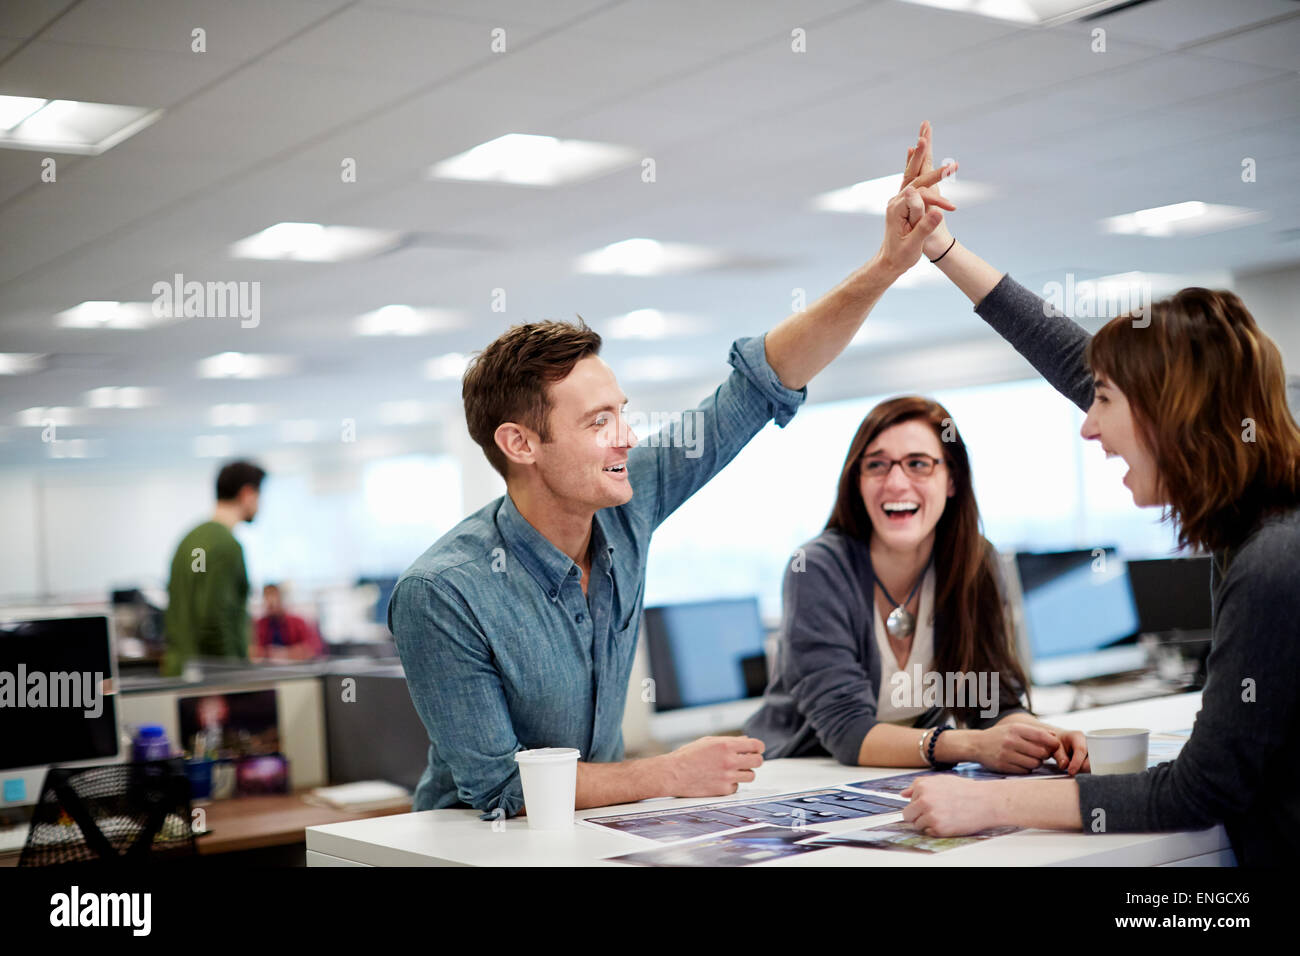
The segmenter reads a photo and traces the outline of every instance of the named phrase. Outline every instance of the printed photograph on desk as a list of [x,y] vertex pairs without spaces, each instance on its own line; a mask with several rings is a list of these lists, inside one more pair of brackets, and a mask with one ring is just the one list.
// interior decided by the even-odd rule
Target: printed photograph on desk
[[835,846],[845,846],[867,849],[908,850],[931,854],[950,850],[1018,831],[1018,827],[1010,826],[991,828],[960,837],[940,837],[928,836],[904,820],[871,828],[835,834],[824,834],[807,841],[802,845],[820,848]]
[[987,770],[977,763],[969,762],[959,764],[950,771],[938,771],[920,770],[897,775],[870,780],[859,781],[843,785],[846,788],[871,794],[899,794],[908,788],[916,778],[941,773],[949,773],[975,780],[998,780],[1007,779],[1060,777],[1062,772],[1050,767],[1039,767],[1027,774],[1004,774]]
[[695,867],[743,866],[796,856],[825,848],[800,842],[812,835],[821,835],[821,831],[764,826],[673,846],[624,854],[607,858],[615,861],[646,866]]
[[873,796],[832,789],[823,789],[774,796],[761,801],[717,803],[677,809],[585,818],[583,823],[617,830],[624,833],[664,843],[688,840],[761,824],[789,828],[799,828],[811,823],[822,823],[898,812],[907,804],[907,800]]

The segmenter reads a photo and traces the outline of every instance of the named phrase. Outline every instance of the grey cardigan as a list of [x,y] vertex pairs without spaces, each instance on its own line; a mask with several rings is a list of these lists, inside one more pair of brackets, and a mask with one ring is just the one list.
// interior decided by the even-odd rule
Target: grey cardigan
[[[1211,575],[1213,626],[1207,680],[1192,735],[1177,758],[1138,774],[1106,776],[1078,775],[1079,807],[1085,832],[1110,832],[1197,829],[1223,822],[1240,865],[1293,865],[1300,852],[1300,680],[1300,501],[1288,511],[1263,520],[1233,553],[1215,553]],[[1006,275],[975,310],[1068,399],[1086,412],[1093,399],[1093,376],[1084,359],[1089,334]]]
[[[874,585],[866,542],[830,529],[806,544],[786,569],[783,587],[784,614],[774,663],[762,707],[746,723],[744,732],[765,742],[765,759],[829,754],[845,765],[857,765],[862,739],[877,722],[877,693],[882,665],[874,634]],[[974,727],[990,726],[1009,713],[1026,709],[1018,702],[1024,690],[999,674],[1000,708],[995,716],[970,723]],[[945,722],[943,709],[934,706],[917,718],[915,727],[931,727]],[[936,653],[946,633],[942,614],[935,614],[934,630]]]

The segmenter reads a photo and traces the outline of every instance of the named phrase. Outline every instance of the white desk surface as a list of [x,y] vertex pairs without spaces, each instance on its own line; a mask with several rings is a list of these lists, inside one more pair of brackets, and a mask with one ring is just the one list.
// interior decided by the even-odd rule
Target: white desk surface
[[[508,819],[497,831],[473,809],[452,809],[408,813],[306,828],[306,846],[309,865],[409,865],[566,866],[623,865],[610,863],[603,857],[663,846],[651,840],[577,824],[567,832],[531,831],[524,817]],[[1227,835],[1221,825],[1206,830],[1142,834],[1098,834],[1040,830],[1026,830],[937,854],[836,847],[758,865],[789,866],[927,866],[940,865],[1009,866],[1064,865],[1141,866],[1187,863],[1208,864],[1231,862]],[[830,758],[791,758],[765,762],[756,772],[756,778],[730,797],[655,799],[626,805],[577,811],[579,818],[767,796],[899,774],[907,769],[846,767]],[[1129,726],[1148,727],[1154,732],[1189,729],[1200,706],[1200,694],[1186,694],[1056,716],[1048,722],[1061,727],[1086,730]],[[835,833],[898,819],[898,814],[818,825],[813,828]],[[1038,781],[1026,779],[1021,785],[1036,786]]]

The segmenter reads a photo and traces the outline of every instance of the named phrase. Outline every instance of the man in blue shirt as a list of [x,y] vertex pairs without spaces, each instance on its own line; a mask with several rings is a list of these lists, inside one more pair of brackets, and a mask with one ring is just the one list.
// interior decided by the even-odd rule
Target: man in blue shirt
[[513,816],[523,810],[523,794],[514,754],[526,748],[578,748],[576,808],[607,806],[660,796],[705,796],[733,794],[762,762],[763,742],[747,737],[705,737],[662,756],[624,762],[621,725],[642,605],[650,535],[672,512],[727,464],[770,419],[784,427],[806,396],[805,384],[843,350],[886,288],[919,259],[922,241],[943,221],[938,207],[953,208],[927,187],[952,170],[944,167],[890,200],[880,252],[811,307],[784,320],[763,337],[740,339],[730,349],[732,372],[716,391],[653,442],[639,446],[624,417],[625,398],[610,368],[598,357],[600,338],[583,324],[544,322],[513,327],[479,354],[464,376],[463,391],[468,430],[506,481],[508,493],[467,518],[432,545],[399,579],[387,611],[414,705],[430,735],[429,762],[413,799],[415,811],[469,805],[491,816]]

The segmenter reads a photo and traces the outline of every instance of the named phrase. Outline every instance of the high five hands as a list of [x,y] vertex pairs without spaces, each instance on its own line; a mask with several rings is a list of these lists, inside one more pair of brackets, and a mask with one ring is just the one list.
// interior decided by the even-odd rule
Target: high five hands
[[888,269],[899,276],[916,264],[927,241],[943,224],[943,210],[955,211],[956,207],[939,193],[937,183],[956,172],[958,165],[954,162],[937,169],[933,168],[931,156],[930,127],[928,122],[922,124],[916,146],[909,148],[901,189],[887,204],[885,234],[879,256]]
[[[955,209],[950,205],[944,205],[937,184],[939,179],[948,178],[957,171],[956,161],[940,169],[949,171],[936,179],[932,161],[932,128],[927,120],[921,124],[917,145],[909,148],[901,185],[902,192],[910,187],[916,189],[925,203],[933,203],[949,210]],[[930,259],[938,258],[950,245],[952,238],[945,222],[941,222],[923,241],[923,253]],[[915,211],[920,208],[913,204],[908,210]]]

